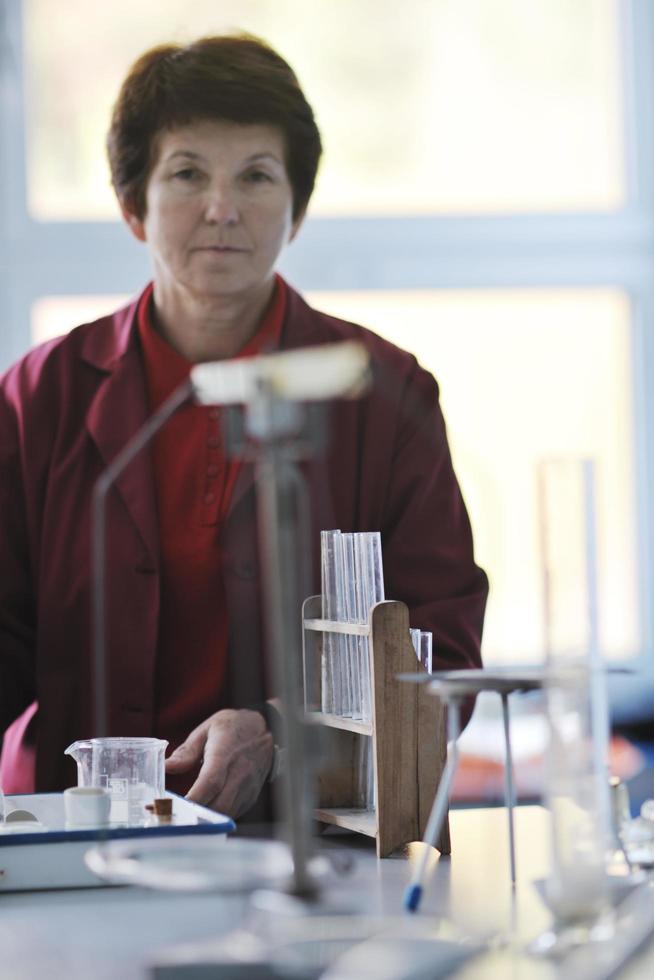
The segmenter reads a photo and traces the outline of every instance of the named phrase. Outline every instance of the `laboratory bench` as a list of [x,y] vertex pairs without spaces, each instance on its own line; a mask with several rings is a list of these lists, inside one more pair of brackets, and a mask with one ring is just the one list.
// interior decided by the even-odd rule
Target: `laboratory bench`
[[[263,921],[261,910],[253,916],[250,896],[149,891],[140,888],[103,886],[82,889],[0,893],[0,980],[42,980],[49,977],[70,980],[144,980],[153,976],[152,964],[167,962],[168,952],[182,944],[202,944]],[[501,807],[451,811],[452,856],[445,858],[433,853],[418,918],[427,925],[438,927],[439,935],[484,944],[456,973],[457,980],[509,977],[513,980],[549,980],[567,975],[558,963],[528,956],[524,947],[551,924],[551,917],[538,892],[537,882],[548,874],[548,813],[540,806],[521,806],[516,809],[517,878],[514,892],[510,883],[506,813]],[[323,904],[345,911],[352,922],[352,913],[402,917],[402,899],[417,844],[409,845],[408,853],[378,861],[373,842],[357,835],[327,835],[319,840],[319,847],[335,857],[335,870],[324,878]],[[650,959],[647,951],[618,975],[628,980],[652,975],[654,967],[643,965]]]

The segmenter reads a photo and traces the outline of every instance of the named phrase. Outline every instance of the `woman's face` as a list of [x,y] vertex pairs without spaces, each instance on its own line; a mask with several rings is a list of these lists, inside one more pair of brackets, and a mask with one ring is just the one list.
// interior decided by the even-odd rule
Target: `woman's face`
[[165,300],[171,293],[183,301],[184,294],[209,299],[254,295],[272,280],[275,263],[284,245],[293,238],[302,219],[292,220],[293,196],[286,168],[283,132],[274,126],[261,124],[243,125],[226,121],[200,120],[158,135],[158,155],[146,187],[146,211],[143,220],[125,211],[125,217],[136,237],[147,243],[153,259],[157,293]]

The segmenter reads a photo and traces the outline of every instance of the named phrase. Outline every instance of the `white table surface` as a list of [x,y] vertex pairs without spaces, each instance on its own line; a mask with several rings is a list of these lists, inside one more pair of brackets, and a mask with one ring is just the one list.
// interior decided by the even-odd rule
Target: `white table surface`
[[[149,966],[167,946],[216,938],[247,921],[248,897],[150,892],[136,888],[99,888],[0,894],[0,980],[40,980],[59,977],[74,980],[141,980],[149,976]],[[540,806],[516,808],[517,880],[515,893],[510,889],[506,813],[502,808],[454,811],[451,815],[453,855],[447,860],[435,854],[420,913],[429,922],[453,921],[461,932],[471,937],[494,936],[507,942],[467,963],[457,974],[457,980],[508,978],[515,980],[549,980],[560,975],[551,964],[525,956],[524,945],[549,925],[550,917],[532,882],[547,875],[548,867],[547,813]],[[354,856],[354,869],[345,876],[330,878],[326,895],[333,904],[345,903],[368,914],[401,915],[401,900],[409,875],[409,861],[401,857],[377,861],[372,843],[363,838],[332,838],[329,845]],[[654,974],[631,967],[629,980]]]

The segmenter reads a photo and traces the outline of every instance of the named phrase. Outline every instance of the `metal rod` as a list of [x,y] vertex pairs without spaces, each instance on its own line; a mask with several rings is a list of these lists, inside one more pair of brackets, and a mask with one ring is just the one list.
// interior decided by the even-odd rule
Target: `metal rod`
[[269,442],[265,432],[260,432],[259,450],[255,462],[258,512],[263,576],[266,586],[264,593],[268,633],[277,689],[281,699],[282,718],[287,754],[287,765],[281,775],[282,802],[293,863],[291,891],[298,896],[309,897],[318,891],[308,869],[312,817],[302,704],[301,679],[301,602],[298,594],[297,543],[294,531],[294,495],[295,479],[284,456],[284,447],[275,437],[275,420],[277,399],[263,386],[259,394],[260,402],[256,407],[258,419],[270,419]]
[[516,879],[515,839],[514,828],[514,815],[515,795],[513,773],[513,765],[510,734],[510,727],[508,693],[501,692],[505,747],[505,770],[504,774],[505,784],[505,800],[508,817],[511,885],[515,889]]
[[610,829],[609,756],[610,716],[605,671],[600,648],[599,633],[597,558],[597,538],[594,466],[593,460],[584,460],[582,464],[582,489],[584,501],[585,559],[587,589],[588,651],[590,694],[591,731],[595,778],[602,825],[601,829],[607,840],[607,847],[611,837]]
[[106,500],[108,492],[124,470],[168,420],[192,395],[192,384],[188,381],[178,387],[134,435],[112,461],[97,480],[93,491],[91,555],[93,590],[92,594],[93,632],[94,735],[103,738],[108,734],[107,653],[106,618]]

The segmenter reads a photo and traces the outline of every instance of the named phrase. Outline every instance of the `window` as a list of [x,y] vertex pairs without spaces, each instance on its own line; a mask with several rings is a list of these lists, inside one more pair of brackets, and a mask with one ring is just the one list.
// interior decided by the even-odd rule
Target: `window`
[[477,560],[490,574],[492,590],[484,630],[485,660],[489,663],[540,662],[544,656],[544,621],[537,485],[538,464],[554,455],[595,459],[598,503],[600,646],[607,659],[632,657],[641,644],[638,604],[632,411],[629,396],[631,377],[630,307],[625,295],[613,290],[501,290],[490,291],[324,293],[310,297],[320,309],[365,323],[373,323],[377,332],[413,353],[439,380],[452,454],[474,528]]
[[310,18],[299,0],[222,0],[198,0],[182,9],[177,0],[117,0],[110,5],[71,0],[59,4],[53,19],[51,0],[25,0],[25,45],[28,88],[28,193],[31,212],[39,219],[117,218],[104,152],[104,139],[112,103],[127,68],[140,53],[154,43],[242,27],[266,38],[290,60],[314,105],[324,134],[327,161],[319,182],[312,213],[359,214],[488,213],[545,210],[611,210],[623,203],[625,195],[616,4],[610,0],[492,0],[410,0],[399,18],[376,0],[312,0]]
[[35,345],[65,334],[75,325],[92,321],[117,309],[128,301],[127,296],[109,295],[105,296],[49,296],[43,297],[34,303],[32,310],[32,340]]

